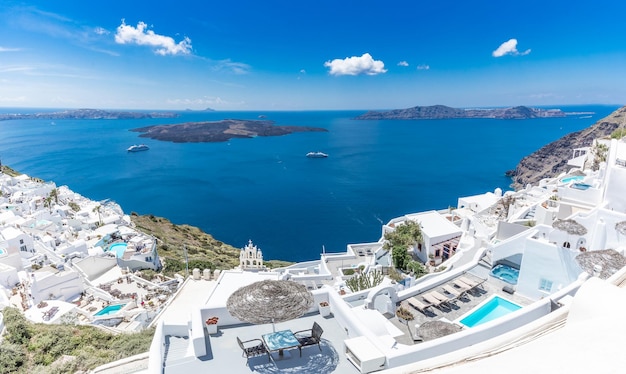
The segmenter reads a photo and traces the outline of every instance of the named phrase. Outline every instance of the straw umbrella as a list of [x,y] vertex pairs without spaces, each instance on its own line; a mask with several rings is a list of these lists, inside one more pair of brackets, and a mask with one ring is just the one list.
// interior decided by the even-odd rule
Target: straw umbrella
[[313,296],[305,286],[296,282],[284,280],[263,280],[243,287],[234,292],[227,300],[227,308],[230,314],[243,321],[255,324],[261,324],[272,323],[273,330],[275,333],[275,323],[282,322],[297,318],[303,315],[311,306],[313,302]]
[[552,227],[559,230],[564,231],[571,235],[575,235],[582,236],[587,233],[587,229],[581,224],[574,220],[570,219],[560,220],[562,219],[558,219],[552,223]]
[[425,341],[431,340],[461,331],[462,329],[461,327],[455,324],[447,322],[437,320],[435,321],[428,321],[420,325],[417,330],[417,334]]

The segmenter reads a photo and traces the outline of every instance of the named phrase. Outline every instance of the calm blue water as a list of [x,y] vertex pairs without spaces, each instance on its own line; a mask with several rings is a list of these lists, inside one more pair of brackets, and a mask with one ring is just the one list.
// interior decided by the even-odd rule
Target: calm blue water
[[116,304],[118,305],[114,305],[108,306],[102,309],[95,314],[95,316],[100,316],[114,314],[118,312],[122,307],[126,305],[127,304]]
[[[510,183],[504,172],[515,167],[521,158],[563,135],[589,126],[613,111],[617,106],[560,107],[567,111],[596,111],[592,118],[539,119],[518,121],[484,120],[362,121],[350,119],[364,111],[266,112],[219,112],[205,113],[183,112],[178,119],[122,120],[38,120],[0,121],[0,157],[2,162],[24,173],[63,185],[93,200],[113,199],[128,213],[151,214],[167,217],[175,223],[198,226],[219,240],[241,248],[251,239],[263,250],[265,259],[305,260],[318,259],[323,245],[328,252],[344,251],[347,244],[376,241],[380,238],[382,224],[397,216],[418,211],[456,206],[458,197],[493,191],[497,187],[507,190]],[[227,143],[180,144],[141,138],[129,129],[156,124],[231,118],[256,119],[262,114],[279,125],[327,127],[328,133],[300,133],[283,136],[233,140]],[[126,147],[145,142],[151,150],[128,154]],[[308,151],[322,151],[330,155],[325,159],[309,159],[304,156]],[[1,112],[27,112],[22,109],[5,109]]]
[[459,321],[464,325],[470,327],[474,327],[486,323],[520,309],[522,307],[498,296],[495,296],[487,302],[467,316]]

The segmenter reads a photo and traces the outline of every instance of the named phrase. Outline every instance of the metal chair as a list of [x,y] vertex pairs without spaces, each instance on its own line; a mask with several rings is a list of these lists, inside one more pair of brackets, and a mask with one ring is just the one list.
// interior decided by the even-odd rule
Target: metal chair
[[[250,357],[261,356],[259,355],[268,354],[268,359],[271,363],[271,358],[266,348],[261,339],[255,339],[244,341],[240,341],[242,340],[237,336],[237,341],[245,356],[247,360],[246,361],[246,366]],[[256,343],[251,345],[248,343]]]
[[[301,357],[302,353],[302,347],[313,345],[317,344],[321,352],[321,335],[323,334],[323,330],[320,325],[315,321],[312,328],[295,332],[294,334],[298,340],[300,344],[299,349]],[[302,334],[307,333],[306,336]]]

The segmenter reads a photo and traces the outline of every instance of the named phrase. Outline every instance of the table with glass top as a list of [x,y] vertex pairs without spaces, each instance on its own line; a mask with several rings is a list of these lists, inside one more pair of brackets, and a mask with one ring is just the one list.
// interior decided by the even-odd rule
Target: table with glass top
[[267,349],[270,353],[274,352],[278,352],[279,358],[286,358],[284,350],[287,349],[296,348],[300,346],[299,341],[291,330],[284,330],[275,332],[262,335],[262,339]]

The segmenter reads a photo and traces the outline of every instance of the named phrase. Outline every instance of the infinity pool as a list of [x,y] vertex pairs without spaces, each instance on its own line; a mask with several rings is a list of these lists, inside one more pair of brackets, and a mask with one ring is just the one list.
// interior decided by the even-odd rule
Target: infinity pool
[[109,252],[111,252],[115,253],[117,258],[123,258],[125,252],[127,247],[127,243],[113,243],[109,248]]
[[459,319],[460,323],[468,327],[474,327],[491,321],[498,318],[506,315],[522,308],[521,306],[494,294],[492,297]]
[[97,316],[109,315],[117,313],[120,309],[126,305],[127,304],[119,304],[115,305],[111,305],[104,308],[99,311],[94,315]]
[[574,181],[579,181],[585,178],[583,177],[585,176],[570,176],[562,179],[561,180],[562,183],[568,183]]

